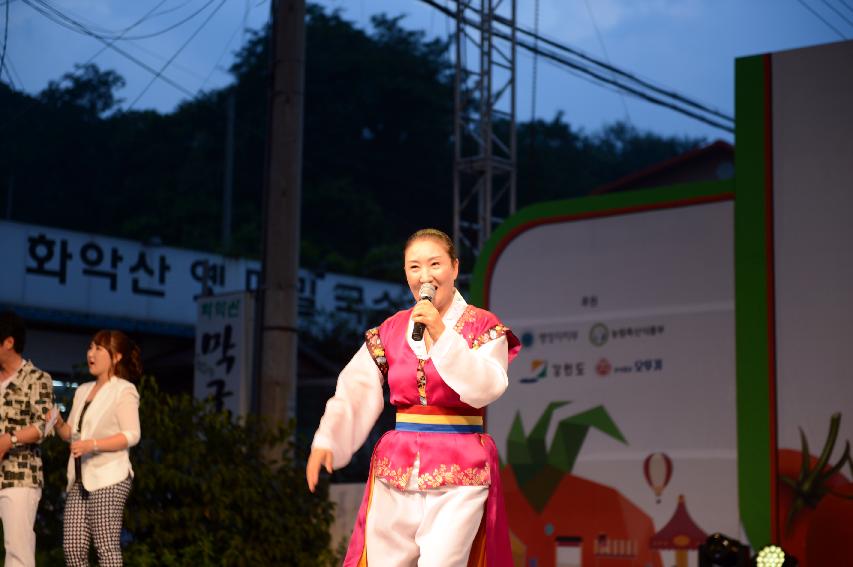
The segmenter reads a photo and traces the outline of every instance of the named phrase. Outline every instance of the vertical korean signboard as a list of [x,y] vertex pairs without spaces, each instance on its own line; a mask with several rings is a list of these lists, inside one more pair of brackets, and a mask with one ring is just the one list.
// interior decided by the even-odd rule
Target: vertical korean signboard
[[198,316],[196,326],[194,396],[200,399],[212,397],[218,410],[226,409],[235,415],[244,415],[248,412],[251,399],[251,375],[252,327],[254,304],[252,295],[246,292],[198,298]]

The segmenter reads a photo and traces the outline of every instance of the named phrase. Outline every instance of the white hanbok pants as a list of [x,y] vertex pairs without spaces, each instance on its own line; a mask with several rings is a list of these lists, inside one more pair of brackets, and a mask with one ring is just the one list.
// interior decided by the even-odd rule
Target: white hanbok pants
[[422,491],[412,490],[399,490],[389,486],[381,480],[375,480],[370,508],[367,515],[365,539],[368,566],[376,567],[466,567],[471,547],[480,525],[489,486],[454,486]]

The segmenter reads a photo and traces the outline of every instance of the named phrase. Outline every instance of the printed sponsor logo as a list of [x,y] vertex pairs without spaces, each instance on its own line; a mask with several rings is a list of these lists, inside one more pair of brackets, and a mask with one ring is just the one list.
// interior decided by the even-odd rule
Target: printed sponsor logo
[[580,377],[585,375],[585,364],[582,362],[564,362],[550,363],[546,360],[536,359],[531,362],[530,374],[520,379],[520,383],[535,383],[547,377],[558,378],[563,378]]
[[536,334],[540,344],[557,344],[574,342],[578,340],[579,334],[577,330],[573,330],[565,330],[541,332]]
[[610,336],[613,340],[621,339],[642,338],[655,337],[663,334],[665,329],[664,325],[656,324],[651,324],[649,325],[645,325],[629,326],[611,329]]
[[520,383],[534,383],[546,377],[548,366],[547,361],[538,359],[531,361],[531,375],[520,379]]
[[597,323],[591,327],[589,333],[589,342],[595,346],[600,347],[607,343],[610,336],[610,332],[607,326],[602,323]]
[[596,374],[601,377],[607,376],[611,373],[613,369],[612,365],[607,358],[601,358],[596,365]]
[[646,358],[635,360],[633,364],[621,365],[615,366],[613,369],[614,373],[620,374],[637,373],[651,373],[663,371],[663,358]]

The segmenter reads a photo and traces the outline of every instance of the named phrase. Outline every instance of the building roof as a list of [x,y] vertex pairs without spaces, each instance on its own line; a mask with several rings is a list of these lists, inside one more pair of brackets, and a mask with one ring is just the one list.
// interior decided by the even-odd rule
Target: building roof
[[724,141],[718,140],[708,145],[698,148],[653,165],[591,190],[591,194],[595,195],[699,181],[714,181],[732,178],[734,174],[734,146]]
[[679,495],[678,502],[675,512],[669,522],[650,539],[650,547],[654,549],[697,549],[707,538],[706,533],[698,527],[687,511],[686,502],[684,495]]

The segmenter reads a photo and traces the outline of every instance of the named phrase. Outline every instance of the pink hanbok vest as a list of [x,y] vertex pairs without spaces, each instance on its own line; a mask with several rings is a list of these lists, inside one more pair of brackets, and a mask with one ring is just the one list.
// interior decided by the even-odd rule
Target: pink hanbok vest
[[[416,431],[398,429],[387,432],[376,445],[371,462],[371,471],[344,565],[348,567],[366,565],[364,530],[368,513],[381,513],[381,510],[370,510],[370,498],[373,482],[380,479],[401,491],[409,484],[415,461],[419,455],[418,490],[427,490],[450,486],[489,486],[489,493],[481,525],[470,555],[469,565],[512,566],[512,559],[499,474],[499,464],[497,450],[491,437],[485,433]],[[419,360],[409,345],[406,336],[411,310],[399,312],[366,334],[368,350],[389,384],[391,403],[398,408],[398,413],[439,414],[468,417],[474,421],[485,412],[461,402],[458,394],[445,383],[430,360]],[[520,342],[492,313],[469,305],[454,327],[455,331],[465,338],[470,348],[475,349],[504,335],[508,343],[508,360],[512,361],[520,349]]]

